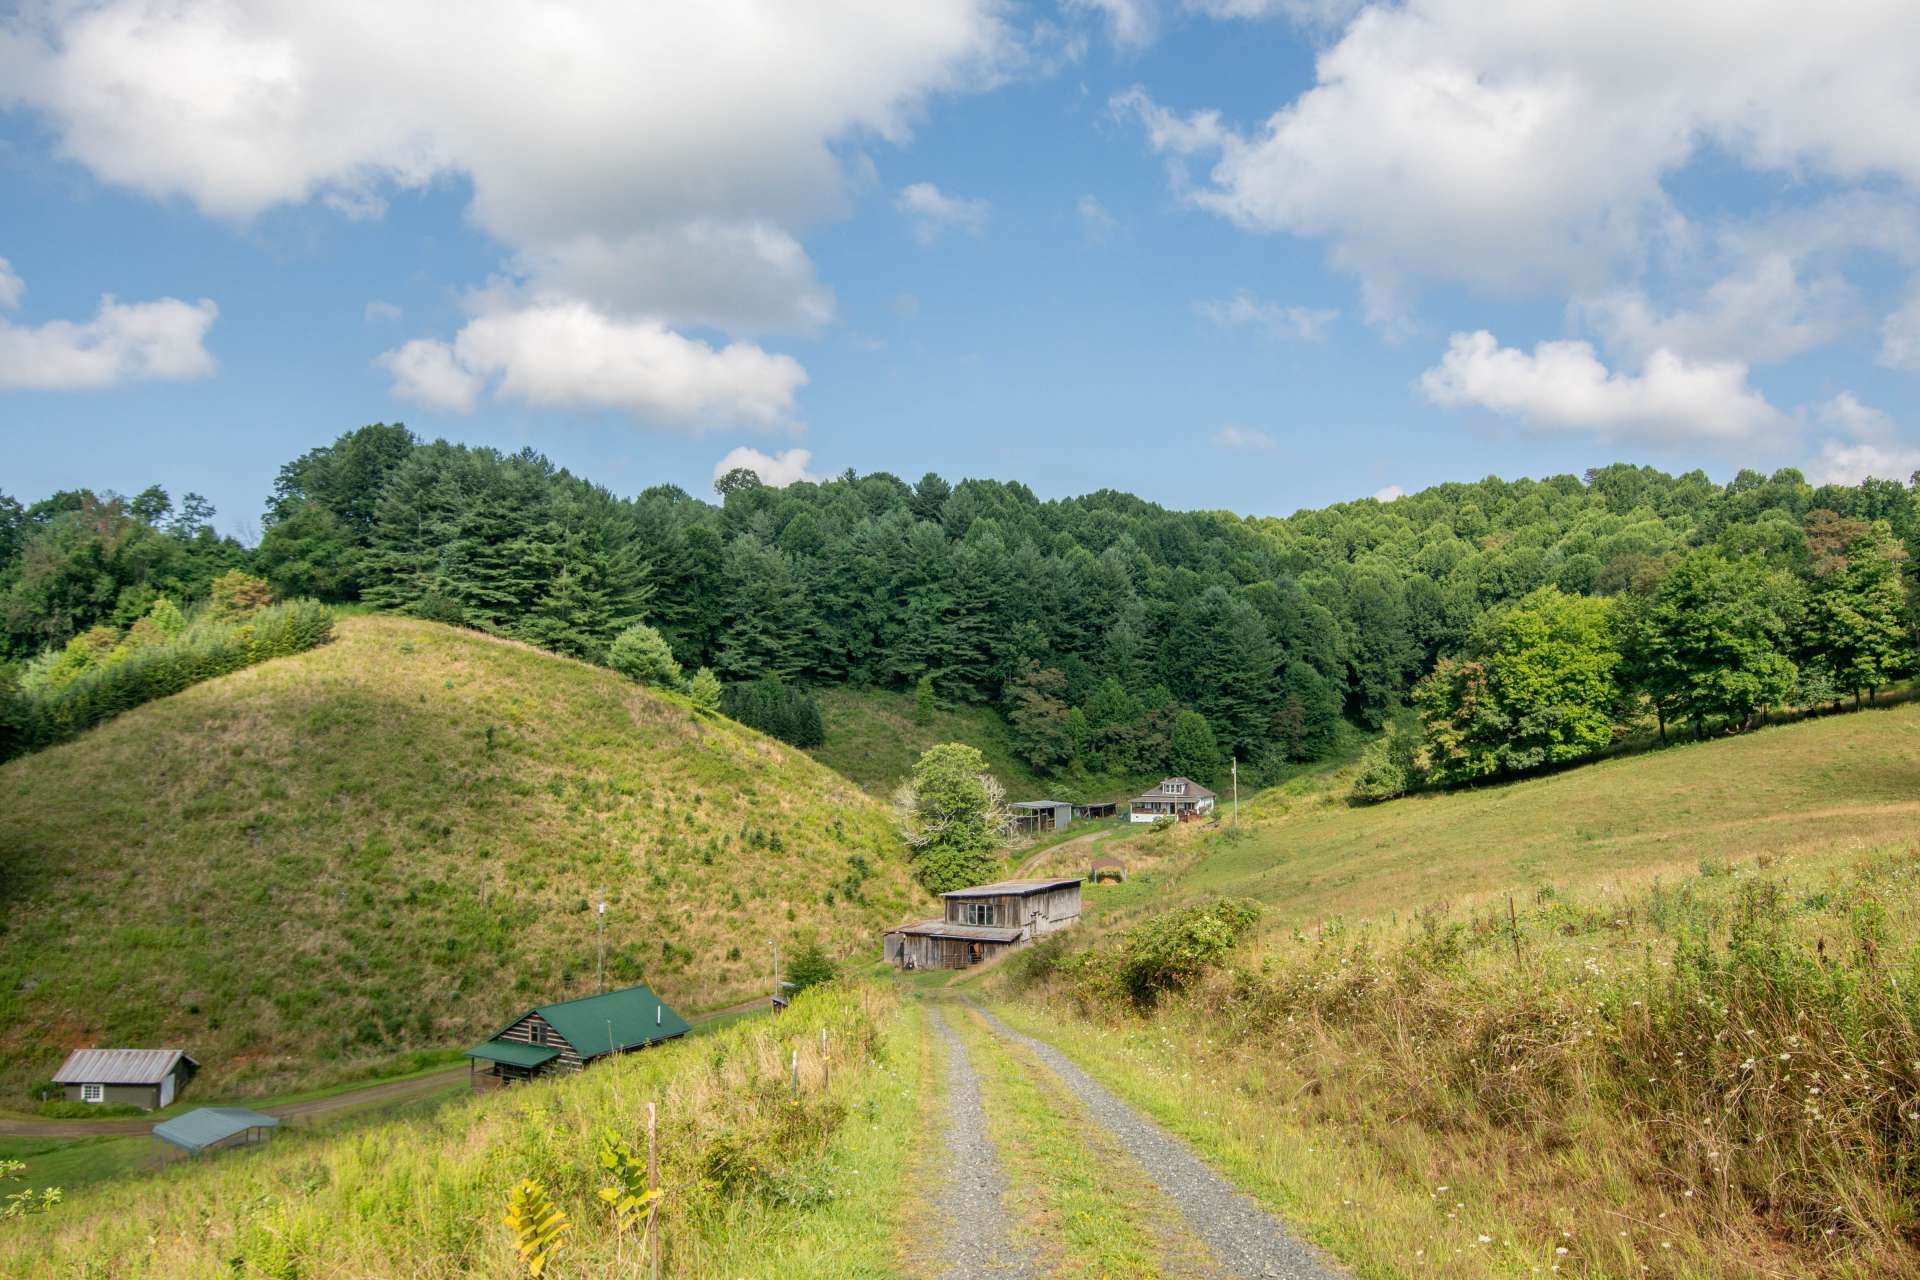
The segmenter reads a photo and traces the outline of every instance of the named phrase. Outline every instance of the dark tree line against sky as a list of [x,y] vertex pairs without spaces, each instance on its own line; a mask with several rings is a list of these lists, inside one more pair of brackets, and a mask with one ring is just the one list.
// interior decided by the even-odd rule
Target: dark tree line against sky
[[162,594],[189,603],[230,567],[265,576],[277,596],[355,602],[492,631],[597,662],[635,620],[657,628],[687,672],[709,666],[724,682],[911,689],[926,679],[941,699],[1000,707],[1022,752],[1042,772],[1123,775],[1171,768],[1211,777],[1229,753],[1257,768],[1326,754],[1348,724],[1376,730],[1394,717],[1420,681],[1423,719],[1453,745],[1505,738],[1534,743],[1461,768],[1460,777],[1508,771],[1582,752],[1635,718],[1724,728],[1767,706],[1830,700],[1901,677],[1910,669],[1914,621],[1909,580],[1920,518],[1913,491],[1896,481],[1813,488],[1796,472],[1742,473],[1730,484],[1625,465],[1548,479],[1444,484],[1387,504],[1370,499],[1274,519],[1169,510],[1117,491],[1043,502],[1021,483],[866,474],[772,489],[747,472],[723,477],[714,503],[665,485],[622,498],[539,457],[415,439],[403,426],[375,424],[308,452],[281,468],[256,549],[214,536],[200,500],[66,492],[27,507],[0,497],[0,615],[6,657],[18,661],[100,623],[126,625]]

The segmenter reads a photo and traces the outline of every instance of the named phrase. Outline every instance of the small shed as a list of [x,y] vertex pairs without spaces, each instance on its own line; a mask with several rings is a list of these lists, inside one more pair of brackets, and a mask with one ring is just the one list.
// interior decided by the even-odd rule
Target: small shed
[[1117,810],[1117,801],[1105,801],[1073,805],[1073,817],[1081,819],[1093,819],[1115,817]]
[[194,1155],[209,1150],[264,1141],[282,1123],[275,1117],[261,1112],[235,1107],[200,1108],[156,1125],[152,1132],[155,1138]]
[[179,1049],[85,1049],[73,1051],[51,1079],[63,1088],[66,1101],[100,1104],[135,1105],[152,1111],[170,1105],[199,1068],[198,1062]]
[[1014,830],[1026,834],[1066,829],[1074,816],[1074,806],[1067,802],[1045,799],[1012,803],[1008,807],[1012,816]]
[[1087,879],[1089,884],[1099,884],[1104,878],[1119,882],[1124,882],[1126,878],[1125,864],[1120,859],[1110,856],[1100,856],[1092,861]]
[[513,1084],[557,1072],[575,1072],[597,1059],[638,1049],[685,1035],[692,1027],[644,984],[605,993],[537,1007],[522,1015],[489,1040],[466,1051],[475,1089]]

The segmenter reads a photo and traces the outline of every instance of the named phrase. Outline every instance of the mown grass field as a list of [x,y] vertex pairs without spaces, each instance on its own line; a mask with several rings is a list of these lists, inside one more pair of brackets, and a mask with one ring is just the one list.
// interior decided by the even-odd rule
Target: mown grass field
[[1270,924],[1304,925],[1334,917],[1348,920],[1409,919],[1415,911],[1548,884],[1632,887],[1716,860],[1901,841],[1920,830],[1920,705],[1908,704],[1769,728],[1755,733],[1610,760],[1545,778],[1354,808],[1346,802],[1343,776],[1313,773],[1242,803],[1243,834],[1222,827],[1175,833],[1195,862],[1180,883],[1185,892],[1252,895],[1268,905]]
[[[627,1057],[574,1077],[448,1103],[427,1114],[357,1125],[343,1132],[284,1131],[263,1148],[231,1151],[107,1185],[0,1234],[0,1275],[141,1277],[156,1280],[209,1276],[406,1276],[429,1280],[525,1277],[502,1219],[510,1190],[524,1177],[539,1180],[571,1223],[546,1274],[557,1277],[645,1274],[640,1240],[619,1232],[596,1192],[610,1181],[598,1159],[603,1139],[623,1140],[645,1159],[645,1104],[658,1105],[664,1276],[758,1279],[800,1275],[865,1280],[894,1274],[911,1124],[919,1109],[920,1011],[882,987],[863,986],[804,993],[780,1019],[762,1019]],[[793,1090],[788,1068],[798,1052],[799,1083]]]
[[927,906],[906,872],[884,807],[802,753],[597,668],[468,632],[410,619],[343,618],[331,645],[228,676],[133,711],[72,742],[0,767],[0,1082],[24,1106],[23,1085],[51,1074],[69,1048],[95,1044],[178,1044],[204,1063],[200,1093],[263,1093],[346,1078],[413,1049],[463,1047],[528,1005],[591,992],[597,952],[593,900],[606,886],[608,981],[647,980],[686,1013],[727,1004],[765,989],[771,936],[786,942],[814,929],[839,953],[865,955],[884,926]]

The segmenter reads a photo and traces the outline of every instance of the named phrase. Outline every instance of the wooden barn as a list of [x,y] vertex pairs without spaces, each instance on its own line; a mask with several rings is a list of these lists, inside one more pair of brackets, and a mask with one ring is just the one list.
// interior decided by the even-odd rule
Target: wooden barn
[[966,968],[1077,922],[1081,908],[1081,877],[1005,881],[943,893],[944,917],[890,930],[885,936],[883,952],[886,961],[906,969]]
[[646,1047],[687,1034],[691,1026],[644,984],[615,991],[543,1006],[528,1011],[490,1039],[466,1052],[475,1089],[504,1086],[562,1072],[576,1072],[597,1059]]

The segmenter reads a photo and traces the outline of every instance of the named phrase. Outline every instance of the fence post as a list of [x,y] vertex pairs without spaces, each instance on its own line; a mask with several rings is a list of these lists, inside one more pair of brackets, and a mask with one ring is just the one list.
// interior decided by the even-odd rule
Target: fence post
[[1513,895],[1509,892],[1508,899],[1511,936],[1517,969],[1522,968],[1521,947]]
[[820,1033],[820,1046],[823,1082],[823,1093],[830,1091],[829,1037],[827,1028],[822,1027]]
[[798,1051],[797,1047],[792,1050],[790,1066],[792,1096],[796,1099],[799,1097]]
[[[655,1103],[649,1101],[647,1108],[648,1191],[656,1191],[659,1186],[656,1132],[657,1109]],[[650,1276],[657,1280],[660,1272],[660,1250],[657,1226],[659,1200],[655,1199],[649,1206],[647,1241],[649,1257]]]

